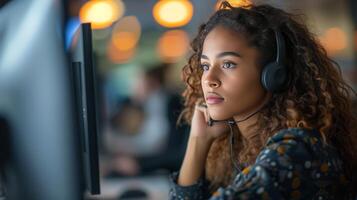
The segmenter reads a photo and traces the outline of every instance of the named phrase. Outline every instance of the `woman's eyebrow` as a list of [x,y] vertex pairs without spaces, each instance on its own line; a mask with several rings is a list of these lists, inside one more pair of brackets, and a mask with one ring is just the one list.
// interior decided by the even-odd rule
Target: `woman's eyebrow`
[[229,55],[239,57],[243,57],[237,52],[223,52],[219,54],[216,56],[218,58]]
[[[216,57],[216,58],[220,58],[226,56],[231,56],[242,57],[238,52],[234,52],[230,51],[229,52],[225,52],[219,53]],[[207,56],[203,54],[201,55],[201,59],[205,59],[209,60],[208,56]]]
[[208,56],[202,54],[201,57],[201,59],[205,59],[209,60]]

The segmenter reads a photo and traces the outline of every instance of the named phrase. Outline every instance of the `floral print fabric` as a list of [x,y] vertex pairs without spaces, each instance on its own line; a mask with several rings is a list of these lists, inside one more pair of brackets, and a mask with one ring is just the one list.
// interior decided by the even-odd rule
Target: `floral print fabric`
[[251,199],[315,199],[319,200],[334,199],[342,199],[342,195],[347,195],[344,191],[348,182],[343,172],[342,163],[338,154],[337,149],[323,142],[318,130],[313,130],[298,128],[288,128],[280,131],[273,136],[269,138],[264,148],[258,155],[254,164],[246,168],[236,176],[234,180],[228,187],[220,188],[212,194],[209,193],[208,188],[209,183],[203,176],[193,185],[184,187],[177,184],[178,172],[171,174],[171,187],[169,195],[171,200],[201,200],[205,199],[216,200]]

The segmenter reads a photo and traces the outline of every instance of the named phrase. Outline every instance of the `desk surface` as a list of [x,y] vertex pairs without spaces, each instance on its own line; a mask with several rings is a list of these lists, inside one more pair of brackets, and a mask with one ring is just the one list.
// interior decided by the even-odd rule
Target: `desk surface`
[[117,197],[127,190],[132,188],[135,189],[141,189],[145,191],[149,194],[149,200],[168,200],[169,184],[168,175],[154,175],[152,176],[139,177],[125,178],[119,178],[101,179],[101,195],[86,195],[87,199],[97,199],[95,200],[102,199],[119,199]]

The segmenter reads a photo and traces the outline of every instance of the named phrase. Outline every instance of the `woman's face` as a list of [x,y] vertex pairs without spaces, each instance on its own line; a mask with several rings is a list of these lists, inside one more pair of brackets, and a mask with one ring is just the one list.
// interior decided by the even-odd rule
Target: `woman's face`
[[249,46],[243,35],[222,26],[217,26],[208,34],[204,41],[201,59],[201,66],[203,70],[203,74],[201,78],[201,83],[204,94],[205,101],[208,107],[208,111],[212,119],[221,120],[248,115],[256,110],[263,102],[265,98],[266,92],[260,82],[261,67],[258,65],[259,61],[259,53],[257,49]]

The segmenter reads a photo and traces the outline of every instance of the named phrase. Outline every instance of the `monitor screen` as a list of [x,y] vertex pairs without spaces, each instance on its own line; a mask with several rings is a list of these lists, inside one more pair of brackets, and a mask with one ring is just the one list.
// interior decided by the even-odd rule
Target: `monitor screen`
[[63,3],[56,0],[37,1],[33,0],[25,1],[10,1],[0,9],[0,105],[1,131],[5,131],[8,139],[0,148],[0,152],[6,145],[8,154],[2,157],[6,159],[1,167],[4,177],[5,199],[47,200],[73,200],[82,199],[82,190],[80,186],[79,157],[73,122],[73,96],[67,57],[64,46],[64,23],[65,7]]
[[71,59],[71,69],[73,77],[73,84],[74,88],[76,105],[77,129],[79,134],[79,138],[81,142],[81,147],[82,153],[85,185],[91,194],[99,194],[100,192],[99,174],[98,153],[98,142],[97,138],[98,134],[98,126],[96,82],[96,69],[93,64],[92,51],[92,46],[91,27],[89,23],[84,23],[79,26],[73,38],[70,49]]

